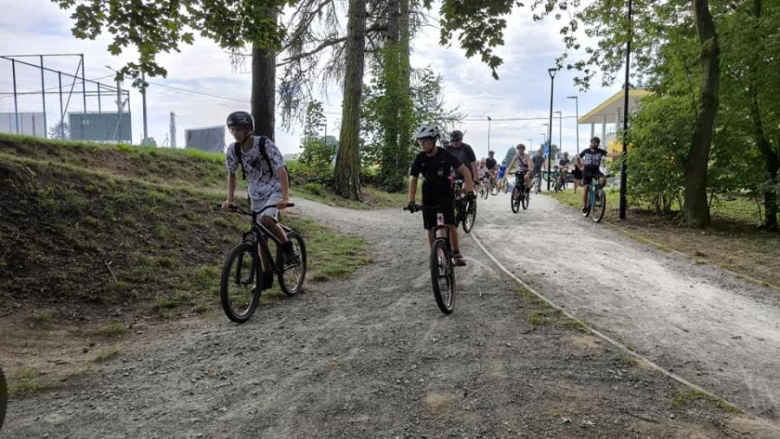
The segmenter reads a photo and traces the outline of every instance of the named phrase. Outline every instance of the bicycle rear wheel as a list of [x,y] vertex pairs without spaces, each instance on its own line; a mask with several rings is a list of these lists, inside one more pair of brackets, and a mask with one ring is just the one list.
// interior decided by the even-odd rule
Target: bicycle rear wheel
[[6,380],[3,371],[2,367],[0,367],[0,430],[4,423],[5,415],[7,410],[8,398],[8,389]]
[[524,193],[526,194],[522,194],[521,203],[522,201],[522,206],[523,210],[527,210],[528,207],[530,202],[530,193]]
[[605,213],[606,207],[606,196],[604,191],[600,188],[596,190],[594,204],[592,210],[592,217],[593,221],[598,223],[602,220]]
[[450,253],[444,239],[436,239],[431,247],[430,260],[430,265],[432,284],[435,299],[438,306],[441,311],[446,314],[450,314],[454,310],[455,296],[455,282],[453,266]]
[[485,183],[481,184],[480,183],[479,192],[479,197],[481,198],[485,198],[486,196],[486,188],[484,184]]
[[228,318],[237,323],[245,323],[251,317],[258,305],[262,289],[263,277],[259,270],[260,262],[255,246],[244,243],[234,248],[227,258],[222,272],[220,294],[222,307]]
[[302,291],[306,272],[307,262],[305,243],[301,235],[294,231],[288,233],[287,237],[293,244],[294,252],[298,259],[297,265],[285,268],[283,251],[281,247],[277,247],[277,253],[276,258],[278,269],[278,279],[280,287],[287,296],[293,296]]
[[515,186],[512,193],[511,198],[511,208],[513,213],[518,213],[520,209],[521,199],[522,196],[521,191],[522,190],[519,186]]
[[477,204],[476,200],[472,200],[467,203],[466,209],[463,221],[463,229],[465,233],[470,233],[474,225],[475,220],[477,212]]

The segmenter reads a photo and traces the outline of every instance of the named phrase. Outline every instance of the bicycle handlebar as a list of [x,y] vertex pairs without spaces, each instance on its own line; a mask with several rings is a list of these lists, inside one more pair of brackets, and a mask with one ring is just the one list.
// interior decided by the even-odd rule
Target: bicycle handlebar
[[[231,204],[228,209],[233,212],[238,213],[249,216],[258,215],[270,208],[276,208],[276,205],[269,205],[264,207],[260,210],[255,212],[245,209],[235,204]],[[293,203],[288,203],[285,207],[293,207],[296,205]],[[217,207],[222,208],[221,204]]]

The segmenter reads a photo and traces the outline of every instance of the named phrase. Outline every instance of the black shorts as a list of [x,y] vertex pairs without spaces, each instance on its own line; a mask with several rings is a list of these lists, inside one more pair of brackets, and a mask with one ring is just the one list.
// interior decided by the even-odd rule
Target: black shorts
[[583,183],[583,185],[587,185],[591,184],[592,180],[595,178],[601,178],[606,176],[600,171],[597,172],[586,172],[584,176]]
[[572,172],[573,176],[575,180],[582,180],[583,174],[582,170],[577,168],[575,168]]
[[[438,221],[437,220],[438,213],[442,213],[445,225],[455,225],[454,202],[445,200],[436,200],[429,205],[441,205],[443,206],[436,209],[424,208],[422,212],[423,214],[424,227],[426,230],[430,230],[437,225]],[[426,200],[426,205],[428,204]]]

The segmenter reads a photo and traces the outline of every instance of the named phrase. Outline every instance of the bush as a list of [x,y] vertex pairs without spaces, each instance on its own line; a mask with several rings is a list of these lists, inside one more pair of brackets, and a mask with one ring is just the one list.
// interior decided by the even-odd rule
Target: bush
[[313,194],[317,195],[321,195],[324,189],[322,184],[314,182],[309,182],[304,185],[304,190]]
[[293,186],[303,186],[309,182],[315,182],[327,186],[333,183],[333,167],[329,164],[312,165],[301,161],[290,161],[287,164]]

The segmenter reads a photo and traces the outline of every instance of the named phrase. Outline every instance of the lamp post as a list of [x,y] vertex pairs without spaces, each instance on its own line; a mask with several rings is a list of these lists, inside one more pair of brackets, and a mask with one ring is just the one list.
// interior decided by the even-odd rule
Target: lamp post
[[490,138],[491,122],[492,120],[490,116],[487,116],[488,124],[488,155],[489,157],[490,145]]
[[575,115],[576,121],[575,119],[576,135],[576,144],[577,142],[576,148],[577,154],[578,156],[580,151],[579,144],[579,126],[578,105],[578,96],[570,96],[566,98],[569,99],[574,99],[575,101]]
[[619,218],[621,221],[626,219],[626,214],[627,202],[626,198],[627,190],[627,166],[626,162],[627,150],[627,140],[629,109],[628,111],[629,99],[629,88],[630,60],[632,33],[632,0],[628,0],[628,37],[626,51],[626,59],[624,93],[624,110],[623,129],[622,160],[620,174],[621,174],[620,185]]
[[[551,79],[550,109],[549,118],[548,133],[547,137],[548,141],[548,149],[550,146],[550,141],[552,134],[552,127],[553,107],[554,85],[554,80],[557,70],[556,68],[549,68],[548,73]],[[548,173],[552,163],[551,159],[551,155],[548,151]],[[549,193],[551,186],[551,182],[548,177],[547,184],[547,190]]]
[[559,152],[563,152],[562,145],[562,111],[555,111],[554,113],[558,114],[559,116],[559,142],[558,149],[559,147]]
[[532,149],[532,139],[528,138],[530,139],[527,139],[529,143],[528,148],[529,153]]

